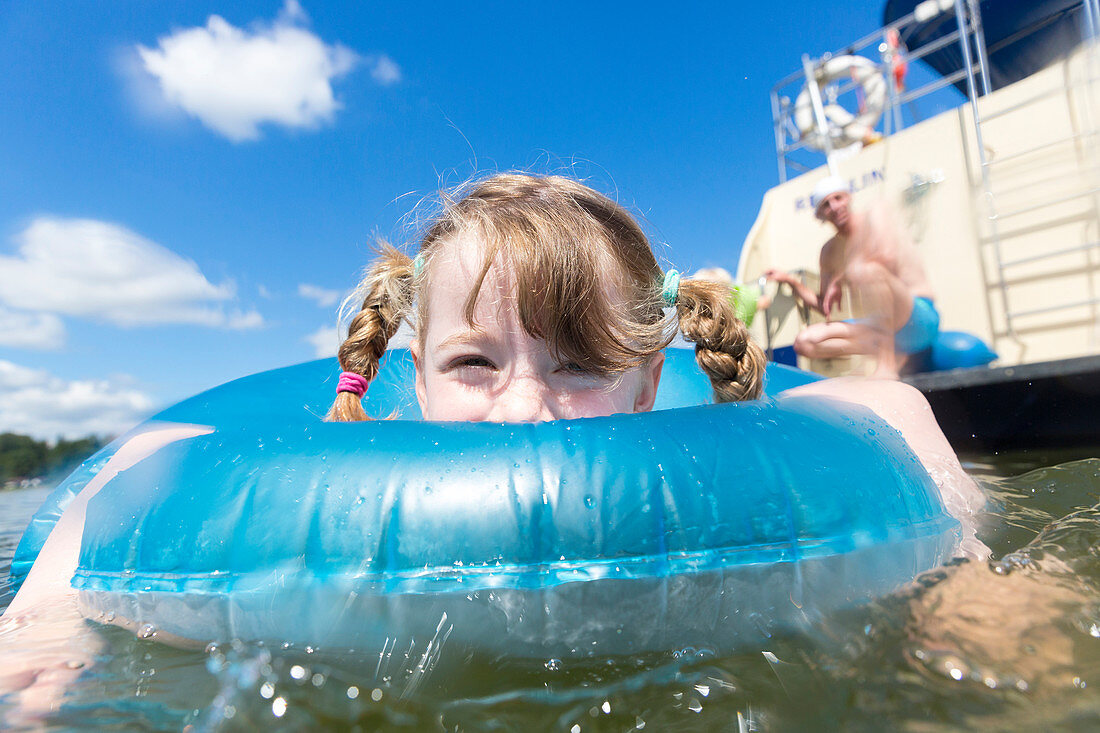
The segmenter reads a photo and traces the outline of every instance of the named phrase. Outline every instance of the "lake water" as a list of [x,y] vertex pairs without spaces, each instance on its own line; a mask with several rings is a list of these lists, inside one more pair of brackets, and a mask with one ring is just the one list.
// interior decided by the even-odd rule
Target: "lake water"
[[[732,656],[718,657],[704,649],[685,649],[673,655],[605,659],[575,663],[462,658],[423,674],[403,647],[379,651],[376,662],[363,666],[312,650],[236,645],[187,653],[113,628],[76,620],[72,608],[41,608],[27,623],[0,625],[0,723],[9,727],[231,730],[279,727],[306,729],[623,731],[628,730],[958,730],[1100,730],[1100,457],[1099,449],[1060,453],[963,457],[968,471],[980,481],[992,500],[980,535],[995,552],[994,562],[960,563],[926,573],[912,585],[866,606],[834,615],[811,629]],[[10,603],[6,571],[24,524],[48,492],[38,489],[0,493],[0,611]],[[22,694],[36,681],[25,675],[4,674],[11,661],[31,662],[41,678],[53,676],[62,694],[46,706]],[[51,631],[78,622],[88,638],[76,650],[70,635]]]

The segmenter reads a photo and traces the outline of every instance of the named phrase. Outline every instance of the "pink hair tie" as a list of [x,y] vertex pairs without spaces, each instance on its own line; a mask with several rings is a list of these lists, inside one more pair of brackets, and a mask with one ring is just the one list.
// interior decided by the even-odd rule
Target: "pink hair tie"
[[361,375],[353,372],[343,371],[340,376],[337,387],[337,393],[344,392],[350,392],[355,394],[358,398],[362,398],[366,391],[368,386],[368,380]]

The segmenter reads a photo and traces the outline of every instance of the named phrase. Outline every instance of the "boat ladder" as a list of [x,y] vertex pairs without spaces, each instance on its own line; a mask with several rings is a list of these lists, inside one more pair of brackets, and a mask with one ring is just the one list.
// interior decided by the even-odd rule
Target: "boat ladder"
[[[1100,306],[1100,142],[1100,46],[1096,39],[1100,24],[1100,0],[1084,0],[1080,8],[1084,23],[1083,71],[1074,79],[1068,63],[1061,84],[1035,91],[1006,107],[992,109],[988,103],[987,57],[976,3],[956,1],[956,16],[961,29],[960,46],[964,62],[980,171],[980,213],[984,220],[983,243],[988,246],[993,273],[986,286],[999,292],[1004,336],[1019,340],[1019,334],[1034,328],[1049,328],[1052,321],[1033,317],[1058,313],[1067,319],[1086,318],[1096,323]],[[1027,121],[1034,132],[1030,146],[1003,150],[991,142],[999,141],[998,132]],[[1044,130],[1038,104],[1065,103],[1069,109],[1070,129]],[[1018,304],[1012,293],[1025,291],[1046,280],[1042,305]],[[1047,242],[1055,231],[1064,232],[1065,246],[1036,248],[1028,241],[1039,232],[1047,232]],[[971,36],[978,56],[976,65],[971,54]],[[977,91],[978,76],[982,85],[982,99]],[[1000,135],[1002,139],[1020,136]]]

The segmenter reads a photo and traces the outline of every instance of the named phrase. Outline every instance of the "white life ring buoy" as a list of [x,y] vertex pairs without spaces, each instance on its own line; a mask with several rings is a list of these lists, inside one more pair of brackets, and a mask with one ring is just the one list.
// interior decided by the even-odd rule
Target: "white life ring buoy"
[[[864,98],[863,111],[855,114],[836,103],[824,105],[824,112],[828,126],[827,133],[833,149],[867,141],[874,134],[874,128],[883,113],[886,96],[886,81],[878,66],[871,60],[861,56],[845,55],[831,58],[816,68],[815,79],[820,89],[831,83],[852,79],[861,87]],[[808,83],[802,89],[796,100],[793,111],[793,120],[801,136],[809,146],[821,150],[827,147],[817,127]]]

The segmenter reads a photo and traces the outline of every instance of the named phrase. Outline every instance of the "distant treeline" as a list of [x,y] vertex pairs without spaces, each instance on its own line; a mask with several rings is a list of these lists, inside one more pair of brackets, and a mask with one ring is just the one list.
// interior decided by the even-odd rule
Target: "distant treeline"
[[90,436],[72,441],[60,439],[53,445],[40,441],[28,436],[12,433],[0,433],[0,488],[11,481],[51,476],[70,470],[107,443],[108,439],[95,436]]

